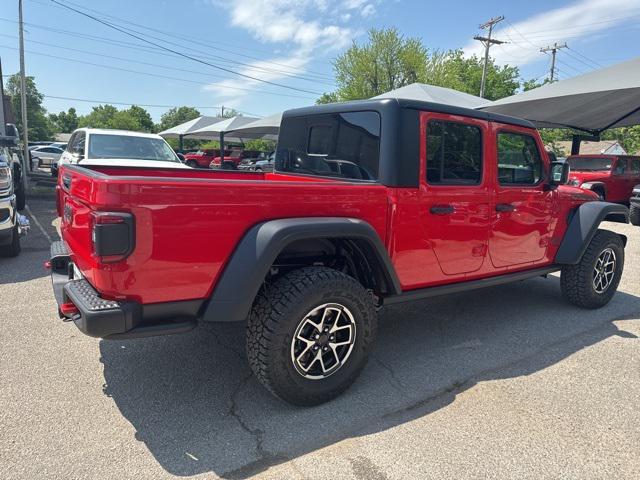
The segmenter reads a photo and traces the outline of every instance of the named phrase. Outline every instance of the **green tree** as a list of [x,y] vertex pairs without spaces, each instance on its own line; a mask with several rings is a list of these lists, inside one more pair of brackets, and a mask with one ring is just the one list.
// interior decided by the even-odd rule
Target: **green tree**
[[223,113],[222,116],[224,118],[231,118],[236,116],[239,115],[239,112],[234,109],[230,108],[225,108]]
[[172,108],[163,114],[160,119],[160,122],[157,127],[157,131],[163,131],[201,116],[200,112],[192,107],[183,106],[176,108],[177,107]]
[[[466,58],[461,50],[454,50],[444,53],[436,52],[430,56],[426,83],[449,88],[479,96],[484,60],[474,55]],[[517,67],[506,65],[498,66],[491,58],[487,65],[487,72],[485,86],[485,97],[489,100],[495,100],[513,95],[517,92],[520,86],[519,71]]]
[[616,128],[605,131],[601,136],[603,140],[615,140],[619,142],[628,153],[634,155],[640,153],[640,125],[635,126]]
[[[38,141],[51,140],[55,131],[46,114],[46,110],[42,104],[44,97],[37,89],[34,77],[28,76],[26,79],[26,96],[28,131],[29,140]],[[15,115],[16,125],[21,132],[23,128],[22,121],[21,94],[21,83],[19,74],[13,74],[8,80],[6,86],[6,92],[9,96],[11,101],[12,109]]]
[[397,88],[421,81],[425,81],[426,77],[427,50],[418,38],[405,38],[394,28],[380,30],[372,29],[368,32],[368,42],[362,46],[355,43],[333,62],[337,88],[336,92],[324,94],[317,103],[326,103],[330,101],[343,101],[369,98]]
[[79,117],[79,127],[105,128],[147,132],[155,130],[155,127],[150,116],[146,110],[138,106],[133,106],[125,110],[118,110],[115,106],[106,104],[93,107],[91,112],[85,116]]
[[70,107],[67,112],[62,111],[58,114],[49,114],[49,120],[57,132],[70,133],[74,131],[78,126],[78,117],[75,108]]
[[[369,98],[416,82],[451,88],[474,95],[479,95],[484,60],[476,56],[465,57],[462,50],[438,51],[429,51],[422,43],[420,39],[403,37],[395,28],[380,30],[370,30],[368,40],[364,45],[353,44],[347,51],[336,59],[333,64],[337,88],[335,92],[327,92],[318,99],[316,103],[327,103]],[[485,96],[489,101],[515,94],[520,87],[519,71],[517,67],[505,65],[499,67],[491,58],[487,68]]]
[[147,132],[155,132],[155,125],[149,113],[143,108],[136,105],[132,105],[129,109],[125,111],[129,116],[135,119],[141,130]]

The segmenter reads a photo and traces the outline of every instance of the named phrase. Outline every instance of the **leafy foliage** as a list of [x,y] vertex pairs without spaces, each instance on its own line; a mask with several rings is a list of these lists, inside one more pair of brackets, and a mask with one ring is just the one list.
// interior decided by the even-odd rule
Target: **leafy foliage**
[[79,119],[76,112],[75,108],[72,107],[66,112],[63,111],[58,114],[49,114],[49,120],[52,126],[56,132],[70,133],[78,128]]
[[[50,122],[46,115],[46,111],[42,104],[44,97],[37,89],[34,77],[28,76],[26,79],[26,96],[28,132],[29,138],[34,141],[50,139],[53,135],[54,131]],[[16,125],[21,132],[23,131],[22,119],[21,96],[21,83],[19,74],[15,74],[10,77],[6,84],[6,92],[9,96],[11,101],[12,109],[15,115]]]
[[196,118],[202,115],[200,113],[196,108],[186,106],[182,106],[177,108],[172,108],[163,114],[160,119],[160,122],[157,128],[158,131],[162,131]]
[[148,112],[141,107],[134,105],[128,109],[124,110],[118,110],[115,106],[106,104],[93,107],[91,112],[87,115],[80,117],[78,123],[79,127],[106,128],[150,132],[155,131],[155,126]]
[[[483,65],[483,59],[476,56],[464,57],[462,50],[438,51],[430,52],[418,38],[406,38],[393,28],[380,30],[370,29],[367,43],[363,45],[354,44],[333,62],[337,90],[323,94],[316,103],[328,103],[369,98],[417,82],[450,88],[475,95],[479,94]],[[492,100],[515,94],[520,87],[519,72],[518,67],[508,66],[497,66],[492,60],[488,63],[485,97]]]

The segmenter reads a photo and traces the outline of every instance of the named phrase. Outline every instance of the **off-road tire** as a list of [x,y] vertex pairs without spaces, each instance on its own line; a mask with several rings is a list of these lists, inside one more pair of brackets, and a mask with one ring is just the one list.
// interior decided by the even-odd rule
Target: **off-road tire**
[[[620,235],[607,230],[598,230],[594,236],[578,264],[563,267],[561,273],[561,290],[564,298],[573,304],[584,308],[595,309],[602,307],[608,303],[616,292],[622,275],[624,264],[624,245]],[[606,248],[611,248],[616,255],[615,273],[608,288],[602,293],[597,292],[593,284],[593,274],[597,259]]]
[[632,203],[630,206],[630,210],[629,219],[631,224],[636,226],[640,226],[640,206],[637,205]]
[[[306,267],[286,274],[271,285],[264,288],[255,301],[248,323],[246,343],[249,363],[258,380],[271,392],[284,401],[301,406],[310,406],[327,402],[340,394],[352,384],[365,366],[376,335],[377,318],[372,297],[357,280],[341,272],[325,267]],[[310,380],[297,372],[291,354],[292,338],[300,322],[312,309],[327,303],[338,303],[348,308],[355,320],[355,341],[350,355],[339,369],[326,378]]]
[[18,226],[16,225],[12,230],[12,241],[9,245],[5,245],[0,247],[0,256],[7,257],[14,257],[18,256],[21,251],[20,237],[19,235]]
[[192,168],[198,168],[198,165],[196,161],[192,160],[187,160],[186,163],[186,165]]
[[26,205],[26,197],[25,193],[24,186],[20,186],[20,188],[19,189],[15,191],[16,199],[16,208],[20,211],[25,209]]

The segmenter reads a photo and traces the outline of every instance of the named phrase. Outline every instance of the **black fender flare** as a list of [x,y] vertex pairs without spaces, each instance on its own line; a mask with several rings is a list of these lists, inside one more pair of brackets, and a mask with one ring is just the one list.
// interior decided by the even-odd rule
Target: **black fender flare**
[[[579,263],[588,246],[599,227],[601,222],[605,220],[621,223],[628,223],[629,219],[629,211],[626,206],[608,202],[594,201],[582,204],[578,207],[569,221],[569,224],[559,248],[556,254],[555,261],[558,264],[565,264],[574,265]],[[626,246],[626,237],[621,235],[621,236]]]
[[379,236],[370,224],[358,219],[338,217],[306,217],[300,218],[281,219],[264,222],[254,226],[247,232],[237,246],[216,284],[210,299],[201,315],[201,320],[211,322],[243,321],[248,317],[251,307],[273,263],[286,246],[295,241],[313,238],[334,238],[364,240],[370,247],[371,251],[384,270],[384,274],[389,285],[390,294],[399,294],[401,290],[400,284],[386,249]]
[[607,193],[607,188],[605,183],[600,181],[593,181],[591,182],[585,182],[580,185],[580,189],[581,188],[595,192],[596,190],[601,189],[603,193],[604,198],[606,199]]

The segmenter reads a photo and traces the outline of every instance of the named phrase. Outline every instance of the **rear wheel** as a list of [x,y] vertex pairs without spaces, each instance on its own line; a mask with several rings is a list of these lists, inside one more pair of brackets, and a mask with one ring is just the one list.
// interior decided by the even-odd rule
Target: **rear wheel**
[[329,401],[347,389],[355,380],[365,365],[375,337],[377,320],[372,298],[357,280],[341,272],[323,267],[306,267],[292,272],[282,277],[264,291],[255,302],[248,324],[247,337],[247,352],[251,368],[261,383],[276,396],[292,404],[310,406]]
[[635,204],[631,204],[630,207],[630,214],[629,218],[631,223],[632,224],[636,226],[640,226],[640,206],[639,206]]
[[571,303],[580,307],[593,309],[602,307],[608,303],[616,292],[624,268],[624,245],[620,236],[613,232],[605,230],[598,230],[592,240],[582,258],[578,264],[566,266],[561,270],[561,288],[563,296]]

